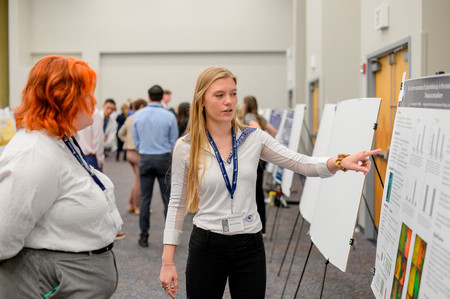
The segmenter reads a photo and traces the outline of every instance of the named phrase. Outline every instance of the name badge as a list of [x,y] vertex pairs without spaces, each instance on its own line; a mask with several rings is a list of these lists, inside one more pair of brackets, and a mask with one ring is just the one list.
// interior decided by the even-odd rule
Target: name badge
[[222,220],[222,226],[223,232],[224,234],[229,233],[236,233],[243,232],[244,230],[244,221],[241,214],[236,216],[232,216],[227,219]]

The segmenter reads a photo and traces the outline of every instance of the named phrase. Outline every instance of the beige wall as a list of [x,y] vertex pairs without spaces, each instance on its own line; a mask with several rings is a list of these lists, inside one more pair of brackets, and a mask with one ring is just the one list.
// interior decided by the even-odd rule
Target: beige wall
[[5,107],[9,106],[9,85],[8,62],[8,0],[0,0],[0,106]]
[[[411,54],[411,62],[410,60],[411,71],[410,78],[416,78],[424,75],[422,63],[423,47],[424,42],[422,31],[422,0],[392,0],[388,1],[382,0],[376,0],[372,1],[361,1],[361,61],[366,61],[368,55],[372,53],[380,50],[407,38],[411,38],[411,47],[409,50]],[[389,4],[389,28],[382,30],[378,30],[374,29],[374,22],[375,8],[385,4]],[[367,84],[365,76],[361,81],[363,95],[367,94]]]
[[339,101],[352,98],[356,98],[360,96],[360,87],[357,83],[362,74],[359,73],[360,39],[360,0],[349,0],[343,1],[323,0],[323,15],[322,56],[323,63],[322,70],[322,100],[328,103],[336,103]]
[[[10,15],[11,20],[10,35],[15,35],[10,45],[11,61],[11,95],[12,107],[20,101],[20,93],[32,64],[41,57],[51,54],[76,55],[86,60],[102,79],[106,76],[100,72],[112,67],[101,63],[112,62],[115,70],[125,76],[107,76],[111,81],[102,80],[96,90],[97,101],[101,102],[118,89],[117,80],[121,80],[119,93],[116,98],[119,103],[126,101],[127,97],[146,97],[146,90],[153,84],[158,83],[173,91],[173,105],[191,99],[194,86],[191,81],[177,80],[176,73],[188,69],[193,71],[187,75],[195,80],[201,70],[207,66],[222,63],[231,57],[237,57],[240,67],[238,75],[240,95],[255,94],[261,107],[287,106],[287,72],[286,51],[292,44],[292,0],[231,0],[227,1],[191,0],[152,1],[144,0],[125,1],[119,0],[81,0],[77,1],[63,0],[10,0]],[[153,76],[142,86],[135,87],[135,82],[145,81],[146,72],[133,73],[135,66],[122,64],[121,56],[128,60],[134,55],[143,55],[148,61],[157,59],[161,55],[169,55],[176,61],[186,58],[178,64],[179,69],[170,68],[161,76],[165,81],[156,82]],[[203,59],[193,66],[194,58],[204,54]],[[247,68],[245,57],[255,54]],[[255,65],[255,60],[264,55],[268,58]],[[250,80],[260,88],[244,84],[245,80]],[[207,59],[215,54],[219,59],[211,61]],[[232,62],[228,67],[235,73]],[[250,71],[254,76],[248,79]]]
[[[359,71],[360,57],[360,0],[355,0],[340,2],[329,0],[306,0],[306,53],[305,62],[306,68],[305,72],[307,85],[314,80],[319,80],[319,90],[320,112],[326,102],[335,103],[340,100],[358,97],[361,92],[358,83],[360,76]],[[305,91],[306,102],[308,101],[309,93],[308,87]]]
[[305,58],[306,56],[306,16],[305,12],[306,4],[306,0],[293,0],[295,4],[295,23],[293,23],[293,32],[294,34],[293,43],[295,51],[295,64],[294,69],[295,75],[294,82],[295,80],[294,98],[296,103],[306,103],[306,71],[305,73],[306,66],[306,62]]
[[446,0],[423,0],[422,6],[423,18],[423,27],[422,32],[426,39],[426,45],[424,48],[424,52],[423,59],[425,60],[422,71],[423,75],[433,75],[435,72],[440,71],[450,72],[450,21],[449,15],[450,9],[450,1]]

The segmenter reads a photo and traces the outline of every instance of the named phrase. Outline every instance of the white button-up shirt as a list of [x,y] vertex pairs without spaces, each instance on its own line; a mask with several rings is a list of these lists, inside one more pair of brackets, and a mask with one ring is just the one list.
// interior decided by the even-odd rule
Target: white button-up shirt
[[122,221],[115,205],[114,192],[114,186],[107,176],[91,168],[107,189],[102,191],[85,169],[81,165],[62,140],[47,135],[45,131],[33,131],[27,132],[22,129],[16,133],[0,157],[0,259],[6,259],[14,256],[24,247],[39,249],[48,249],[75,252],[95,250],[104,247],[113,242],[122,224]]
[[[257,211],[256,198],[256,183],[258,163],[260,159],[270,162],[304,175],[326,177],[332,176],[327,167],[328,157],[324,158],[310,157],[293,151],[281,144],[264,131],[254,128],[238,129],[237,139],[238,153],[238,171],[237,184],[233,201],[233,214],[240,214],[243,220],[244,229],[241,233],[257,233],[263,228]],[[231,209],[231,196],[225,184],[224,179],[213,150],[209,145],[210,149],[206,154],[206,171],[203,180],[198,187],[200,201],[199,202],[198,211],[193,218],[193,222],[197,227],[217,233],[223,234],[222,220],[227,219],[232,216]],[[172,183],[171,194],[164,234],[164,244],[179,245],[182,232],[182,228],[186,207],[190,144],[188,136],[178,140],[174,148],[172,168]],[[230,152],[230,156],[226,160],[222,158],[228,177],[232,179],[233,169],[232,157]],[[199,168],[199,175],[201,175],[204,165]]]

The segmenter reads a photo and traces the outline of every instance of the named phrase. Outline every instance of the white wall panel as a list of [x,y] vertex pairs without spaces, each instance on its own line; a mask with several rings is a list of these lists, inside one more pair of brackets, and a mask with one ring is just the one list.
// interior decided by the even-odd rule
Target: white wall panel
[[209,66],[218,65],[227,67],[238,79],[238,88],[239,102],[241,102],[244,96],[251,94],[257,98],[260,107],[287,107],[286,74],[285,53],[160,53],[154,54],[150,53],[144,54],[101,54],[98,89],[98,102],[102,103],[105,99],[111,97],[121,104],[129,98],[133,100],[140,98],[148,99],[147,91],[152,85],[157,84],[172,91],[172,99],[171,106],[175,107],[183,101],[191,102],[197,78],[201,71]]

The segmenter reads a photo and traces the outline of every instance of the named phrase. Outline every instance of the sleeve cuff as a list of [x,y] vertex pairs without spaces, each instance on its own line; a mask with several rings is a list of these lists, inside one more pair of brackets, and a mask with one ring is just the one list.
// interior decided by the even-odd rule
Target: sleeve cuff
[[181,238],[183,231],[174,229],[165,229],[164,232],[163,244],[178,245],[180,244]]
[[333,176],[333,175],[329,170],[327,166],[327,161],[331,158],[327,157],[323,157],[325,158],[318,158],[318,163],[316,164],[316,168],[317,172],[321,178],[327,178]]

